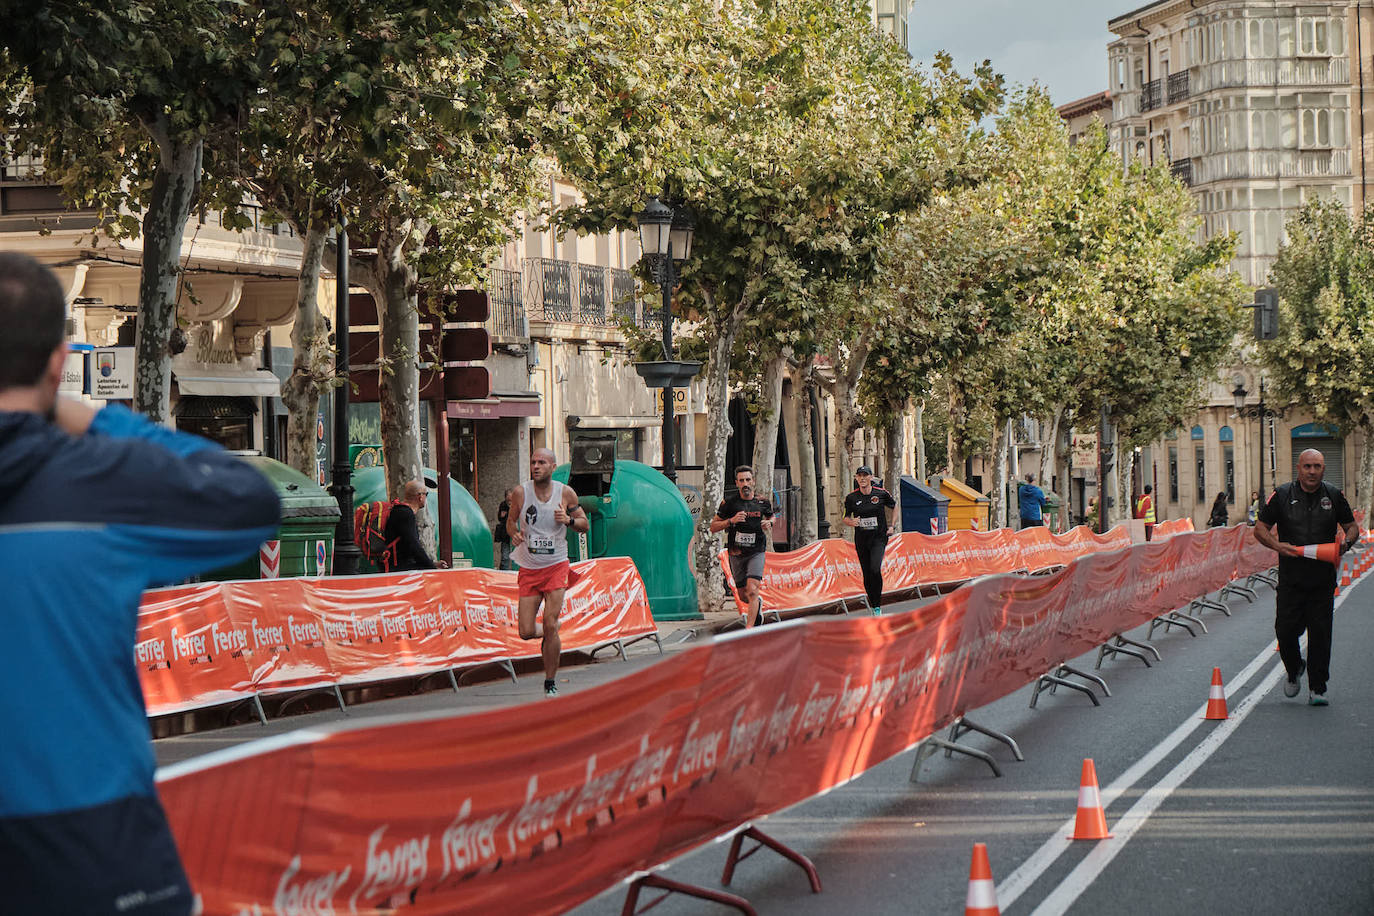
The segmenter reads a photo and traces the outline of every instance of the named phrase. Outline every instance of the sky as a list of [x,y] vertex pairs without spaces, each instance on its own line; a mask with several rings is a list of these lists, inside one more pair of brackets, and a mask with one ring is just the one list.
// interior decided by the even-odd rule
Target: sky
[[918,62],[929,63],[939,49],[951,52],[960,73],[985,59],[991,60],[995,71],[1005,76],[1008,86],[1038,82],[1049,91],[1053,104],[1061,105],[1107,89],[1107,44],[1114,36],[1106,29],[1106,20],[1144,5],[1145,0],[915,0],[909,24],[909,51]]

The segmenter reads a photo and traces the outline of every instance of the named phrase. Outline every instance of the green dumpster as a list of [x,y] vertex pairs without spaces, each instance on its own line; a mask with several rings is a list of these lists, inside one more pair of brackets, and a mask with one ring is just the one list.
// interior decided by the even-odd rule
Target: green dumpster
[[1059,523],[1062,500],[1058,494],[1052,491],[1046,491],[1046,502],[1042,512],[1046,526],[1052,531],[1058,531],[1060,527]]
[[[688,552],[694,526],[690,511],[678,488],[659,471],[638,461],[616,460],[608,492],[602,496],[579,494],[579,501],[592,523],[585,537],[569,530],[569,558],[628,557],[634,561],[646,588],[652,616],[657,620],[700,619],[695,580],[691,571]],[[555,469],[554,479],[565,483],[569,481],[570,465],[564,464]]]
[[[482,567],[494,568],[492,531],[480,506],[462,485],[450,477],[451,530],[454,568]],[[382,465],[354,470],[352,477],[355,507],[371,501],[386,500],[385,470]],[[435,524],[435,539],[438,531],[439,505],[437,488],[430,488],[427,493],[427,509]],[[362,558],[359,567],[359,572],[377,572],[376,568]],[[437,481],[437,473],[431,469],[424,469],[425,481]]]
[[[281,526],[274,538],[279,544],[277,577],[290,577],[324,575],[330,572],[336,527],[340,516],[337,501],[313,480],[285,464],[265,456],[251,455],[240,458],[258,470],[273,483],[281,500],[282,510]],[[255,554],[236,564],[202,576],[204,580],[215,581],[264,578],[262,567],[272,559]]]

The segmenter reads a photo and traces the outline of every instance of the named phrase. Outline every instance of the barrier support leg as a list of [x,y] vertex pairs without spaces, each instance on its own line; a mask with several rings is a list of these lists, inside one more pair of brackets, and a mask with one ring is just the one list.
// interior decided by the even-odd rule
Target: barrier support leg
[[[766,847],[799,866],[806,874],[813,893],[822,893],[822,888],[819,876],[813,864],[808,858],[764,833],[751,825],[737,832],[734,836],[722,875],[721,883],[726,886],[730,884],[737,864],[757,852]],[[756,845],[747,851],[741,853],[741,848],[746,838],[754,841]]]
[[459,686],[457,678],[453,669],[447,669],[447,674],[451,687],[455,692],[459,692]]
[[1035,709],[1040,692],[1048,687],[1063,686],[1086,694],[1091,700],[1095,706],[1101,706],[1100,702],[1095,693],[1087,686],[1070,681],[1059,675],[1058,671],[1063,670],[1062,666],[1054,673],[1043,675],[1037,680],[1029,706]]
[[252,703],[261,725],[265,726],[267,723],[267,717],[259,695],[255,694],[252,697]]
[[1247,584],[1253,587],[1258,582],[1269,586],[1276,589],[1277,584],[1277,580],[1270,577],[1266,571],[1261,571],[1250,575],[1247,579]]
[[[637,636],[627,640],[621,639],[623,647],[627,647],[637,642],[645,640],[652,640],[658,649],[659,655],[663,654],[662,643],[658,631],[655,631]],[[694,632],[696,628],[692,628]]]
[[929,736],[917,746],[909,782],[914,783],[918,782],[920,769],[924,761],[941,749],[982,760],[992,769],[994,776],[1000,778],[1002,774],[994,758],[984,751],[953,743],[934,736]]
[[[1119,654],[1127,655],[1138,658],[1148,667],[1152,667],[1150,660],[1143,652],[1148,651],[1154,654],[1157,660],[1163,660],[1155,647],[1128,639],[1119,634],[1115,634],[1113,639],[1103,644],[1099,649],[1098,657],[1094,669],[1100,669],[1105,658],[1109,655],[1113,657]],[[1133,645],[1138,648],[1128,648]]]
[[[1231,594],[1238,594],[1246,598],[1248,603],[1252,603],[1256,600],[1257,596],[1256,592],[1252,589],[1234,582],[1230,582],[1221,589],[1220,595],[1225,596]],[[1230,616],[1229,610],[1226,615]]]
[[342,694],[341,689],[338,685],[334,685],[333,690],[335,696],[341,710],[346,715],[348,711]]
[[1175,612],[1155,618],[1151,621],[1147,635],[1147,639],[1151,638],[1156,627],[1164,626],[1167,633],[1171,627],[1178,626],[1184,629],[1193,637],[1197,635],[1190,624],[1201,624],[1201,622],[1192,618],[1178,619],[1182,616]]
[[458,677],[458,682],[461,683],[464,677],[488,664],[497,666],[505,670],[510,677],[513,684],[518,684],[518,680],[513,663],[510,659],[496,659],[491,661],[473,666],[464,670]]
[[[951,726],[948,742],[956,742],[963,732],[976,732],[987,736],[1008,746],[1011,750],[1016,761],[1024,762],[1025,758],[1014,739],[1009,735],[981,725],[961,716]],[[946,757],[950,756],[952,752],[946,748]]]
[[615,639],[601,644],[594,647],[589,651],[589,657],[594,659],[599,651],[609,648],[614,648],[617,652],[622,660],[627,660],[624,643],[619,639]]
[[1104,695],[1108,697],[1112,696],[1108,686],[1104,679],[1097,675],[1084,672],[1067,665],[1060,665],[1058,669],[1055,673],[1060,676],[1064,676],[1069,675],[1093,682],[1102,688]]
[[[733,894],[683,883],[657,875],[648,875],[633,881],[630,885],[622,912],[622,916],[635,916],[652,908],[671,894],[677,893],[708,901],[732,908],[747,916],[757,916],[756,910],[743,898]],[[641,910],[637,909],[639,894],[642,888],[660,889],[665,892],[649,903]]]
[[[1202,596],[1191,601],[1189,607],[1189,611],[1195,607],[1199,609],[1214,609],[1222,612],[1227,616],[1231,616],[1230,609],[1222,602]],[[1226,590],[1223,588],[1219,594],[1224,595]],[[1192,617],[1200,617],[1200,615],[1190,615]]]

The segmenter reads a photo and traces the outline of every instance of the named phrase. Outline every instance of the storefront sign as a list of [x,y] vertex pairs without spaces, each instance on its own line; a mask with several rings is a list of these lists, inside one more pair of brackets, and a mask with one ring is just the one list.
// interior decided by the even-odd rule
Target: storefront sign
[[87,357],[91,348],[77,349],[73,348],[66,356],[59,391],[70,394],[81,394],[87,392],[86,375]]
[[1096,432],[1075,432],[1071,436],[1071,464],[1074,469],[1093,469],[1097,467],[1098,436]]
[[131,347],[95,348],[92,353],[91,396],[96,399],[117,400],[132,399],[134,395],[135,349]]

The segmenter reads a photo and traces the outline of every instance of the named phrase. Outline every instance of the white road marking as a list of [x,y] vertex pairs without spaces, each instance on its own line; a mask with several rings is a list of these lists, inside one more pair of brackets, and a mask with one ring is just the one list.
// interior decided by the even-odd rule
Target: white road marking
[[[1070,817],[1029,857],[997,886],[997,898],[1002,909],[1008,908],[1062,855],[1073,846],[1065,840],[1073,831],[1076,818]],[[1104,810],[1170,754],[1202,724],[1206,706],[1205,702],[1163,740],[1099,792]],[[1265,648],[1226,685],[1227,700],[1242,689],[1267,662],[1276,658],[1272,645],[1266,642]],[[1334,602],[1333,609],[1340,609],[1353,587],[1344,589]],[[1281,661],[1271,675],[1276,681],[1282,674]],[[1245,701],[1262,694],[1265,690],[1258,690]],[[1110,841],[1119,845],[1122,839]]]
[[1088,854],[1040,904],[1031,916],[1062,916],[1117,855],[1160,805],[1212,755],[1258,705],[1260,701],[1285,675],[1281,662],[1276,664],[1236,709],[1156,784],[1144,792],[1140,799],[1112,825],[1114,840],[1098,842]]

